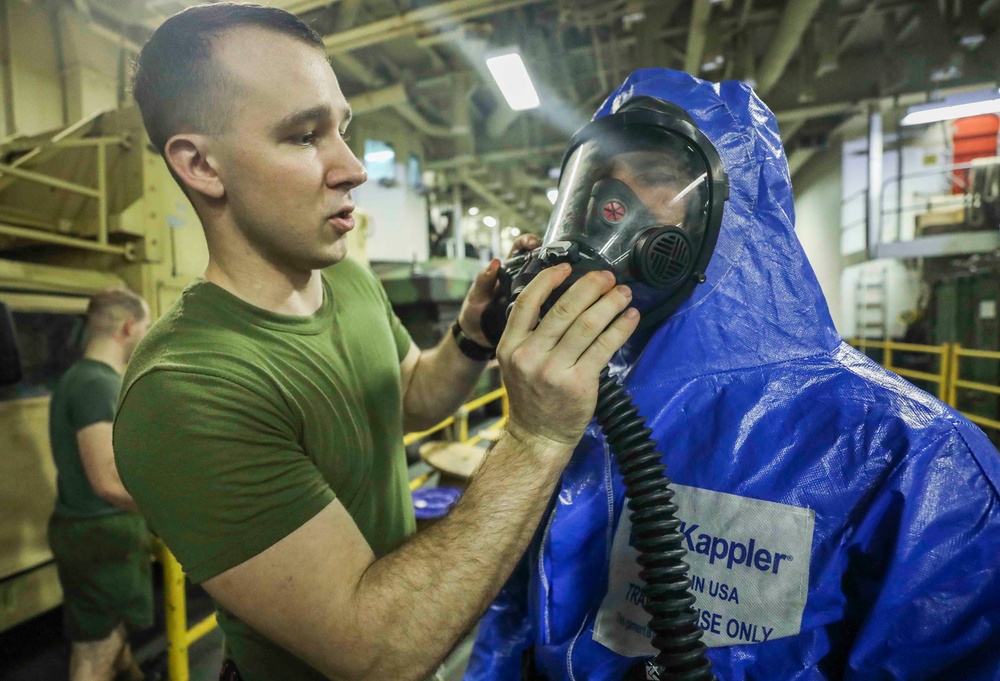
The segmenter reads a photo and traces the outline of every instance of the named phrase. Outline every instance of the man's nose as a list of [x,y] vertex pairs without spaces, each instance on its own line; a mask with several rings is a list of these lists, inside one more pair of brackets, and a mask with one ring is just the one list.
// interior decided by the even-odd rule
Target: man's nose
[[343,140],[338,140],[331,152],[327,163],[326,182],[328,186],[349,191],[367,181],[367,172],[363,164],[353,153]]

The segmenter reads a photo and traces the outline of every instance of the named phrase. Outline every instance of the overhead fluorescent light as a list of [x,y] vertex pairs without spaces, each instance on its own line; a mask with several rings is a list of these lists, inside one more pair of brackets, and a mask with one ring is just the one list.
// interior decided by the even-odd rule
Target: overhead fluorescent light
[[474,206],[468,209],[468,212],[469,216],[475,216],[479,214],[480,210],[478,207]]
[[515,52],[487,58],[486,63],[497,84],[510,107],[516,111],[526,110],[536,108],[540,105],[540,101],[520,55]]
[[1000,97],[997,97],[997,92],[991,90],[992,97],[984,100],[982,93],[978,93],[978,99],[974,101],[961,101],[947,100],[939,103],[909,108],[906,116],[901,120],[900,125],[906,126],[931,123],[985,114],[1000,113]]
[[511,227],[510,230],[511,236],[516,237],[520,236],[521,233],[518,227]]
[[496,218],[492,216],[487,215],[482,218],[483,223],[488,227],[493,228],[498,224]]

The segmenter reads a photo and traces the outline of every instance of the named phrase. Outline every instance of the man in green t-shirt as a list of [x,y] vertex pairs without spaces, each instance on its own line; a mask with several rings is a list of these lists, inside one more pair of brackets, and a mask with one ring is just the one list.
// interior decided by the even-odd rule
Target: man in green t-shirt
[[112,425],[125,366],[150,324],[149,308],[141,297],[124,288],[109,288],[98,293],[89,302],[87,313],[88,341],[82,358],[61,377],[52,394],[50,410],[50,441],[57,472],[57,501],[47,532],[64,595],[63,611],[66,635],[71,640],[70,681],[109,681],[113,678],[142,679],[142,674],[133,661],[126,631],[146,628],[152,625],[153,612],[149,546],[145,523],[117,474],[112,448]]
[[570,266],[549,268],[520,295],[496,351],[510,398],[509,424],[449,516],[416,537],[401,440],[404,429],[426,428],[453,413],[473,389],[490,353],[478,320],[496,284],[496,259],[478,276],[459,314],[458,327],[434,348],[422,351],[413,345],[372,274],[346,258],[346,233],[353,228],[351,191],[366,180],[366,171],[345,142],[351,114],[318,35],[289,13],[274,8],[220,3],[189,8],[162,23],[138,56],[134,90],[149,137],[198,211],[211,255],[205,274],[155,326],[138,350],[125,378],[114,432],[116,462],[123,481],[153,529],[217,602],[227,647],[227,677],[252,681],[333,679],[422,680],[481,616],[512,570],[534,532],[565,464],[595,411],[599,372],[638,325],[629,290],[607,273],[592,273],[575,284],[539,323],[541,304],[568,277]]

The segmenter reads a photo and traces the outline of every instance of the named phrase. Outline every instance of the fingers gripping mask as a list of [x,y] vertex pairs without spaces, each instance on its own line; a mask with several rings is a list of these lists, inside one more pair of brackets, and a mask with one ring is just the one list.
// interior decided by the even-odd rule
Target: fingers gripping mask
[[497,340],[502,332],[508,305],[540,270],[564,261],[573,264],[573,274],[554,294],[547,307],[588,270],[611,270],[619,284],[628,284],[633,290],[633,305],[641,312],[643,327],[659,324],[701,284],[718,237],[729,181],[714,146],[680,107],[653,98],[636,98],[616,113],[589,123],[574,136],[563,163],[558,197],[540,248],[507,262],[501,272],[501,294],[482,322],[488,335]]

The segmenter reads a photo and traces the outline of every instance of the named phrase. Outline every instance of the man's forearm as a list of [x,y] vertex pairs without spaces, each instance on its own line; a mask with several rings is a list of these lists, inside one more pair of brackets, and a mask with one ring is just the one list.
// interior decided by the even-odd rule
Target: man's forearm
[[377,645],[376,659],[367,679],[419,680],[427,676],[483,613],[515,567],[533,535],[572,447],[553,443],[543,446],[525,443],[508,433],[495,445],[460,502],[447,517],[393,553],[373,563],[361,579],[356,594],[356,611],[359,615],[359,633]]
[[421,430],[432,426],[451,415],[460,407],[470,394],[487,363],[472,360],[462,354],[449,332],[435,348],[422,352],[404,397],[404,410],[407,429]]

